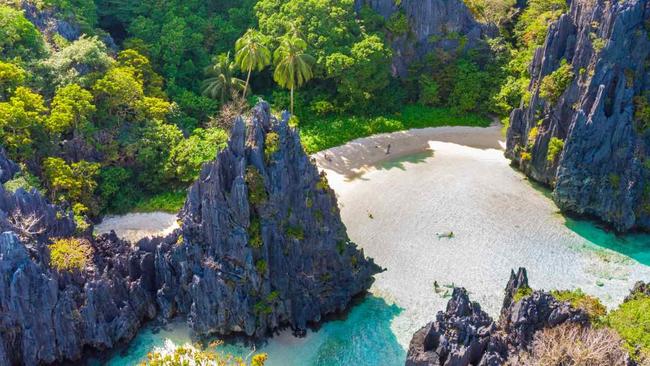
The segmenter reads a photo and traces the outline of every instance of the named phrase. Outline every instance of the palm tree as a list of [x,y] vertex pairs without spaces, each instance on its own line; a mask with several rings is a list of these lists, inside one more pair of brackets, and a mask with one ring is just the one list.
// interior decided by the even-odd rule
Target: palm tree
[[213,61],[213,65],[209,66],[207,70],[207,73],[210,77],[203,82],[203,94],[212,98],[215,99],[219,97],[222,104],[226,102],[226,98],[230,97],[233,90],[243,90],[245,85],[244,81],[233,76],[236,70],[236,66],[231,60],[230,53],[218,55]]
[[262,70],[271,63],[271,52],[264,44],[263,36],[257,31],[253,29],[249,29],[243,36],[236,41],[236,45],[235,62],[240,69],[247,72],[247,76],[244,89],[243,96],[245,99],[247,92],[251,74],[253,70],[260,71]]
[[274,80],[281,86],[291,90],[291,114],[293,114],[294,106],[294,89],[301,86],[313,77],[312,65],[315,61],[314,57],[306,53],[307,44],[303,39],[293,36],[288,37],[284,36],[274,54],[274,58],[276,65],[274,73]]

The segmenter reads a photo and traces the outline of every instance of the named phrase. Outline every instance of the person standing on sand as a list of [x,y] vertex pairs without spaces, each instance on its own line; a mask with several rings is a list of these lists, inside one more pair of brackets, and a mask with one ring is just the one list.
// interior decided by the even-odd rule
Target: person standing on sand
[[390,153],[391,148],[391,144],[389,143],[387,147],[386,155],[389,155]]

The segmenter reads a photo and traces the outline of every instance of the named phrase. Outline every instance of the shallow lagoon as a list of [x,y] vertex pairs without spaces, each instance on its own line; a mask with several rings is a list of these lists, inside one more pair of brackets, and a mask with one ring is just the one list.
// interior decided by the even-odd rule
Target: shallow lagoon
[[[436,311],[443,309],[448,297],[445,286],[458,285],[468,289],[473,300],[479,301],[490,314],[497,315],[510,270],[522,266],[528,267],[531,286],[535,288],[579,288],[598,297],[610,308],[620,303],[636,280],[650,280],[650,235],[637,235],[618,237],[603,230],[593,223],[565,218],[546,195],[509,166],[501,151],[494,149],[479,149],[448,142],[430,141],[428,151],[393,159],[353,175],[334,169],[328,170],[329,180],[339,197],[343,219],[353,240],[388,271],[378,275],[369,296],[351,310],[343,320],[330,321],[301,339],[293,338],[289,332],[282,333],[257,350],[269,353],[269,366],[314,365],[403,365],[410,338],[413,332],[434,318]],[[162,330],[147,327],[124,351],[110,359],[110,365],[131,365],[143,359],[152,348],[163,346],[166,338],[180,344],[190,340],[189,332],[182,323],[174,323]],[[230,343],[220,349],[246,356],[251,349]],[[456,238],[438,240],[434,233],[453,229]],[[435,280],[444,288],[437,293],[432,289]]]

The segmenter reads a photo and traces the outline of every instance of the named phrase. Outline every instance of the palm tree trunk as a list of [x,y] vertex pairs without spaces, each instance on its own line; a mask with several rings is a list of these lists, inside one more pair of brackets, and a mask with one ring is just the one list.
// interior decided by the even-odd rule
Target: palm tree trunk
[[291,101],[290,106],[291,114],[293,117],[294,111],[294,89],[295,88],[291,87]]
[[248,72],[247,77],[243,94],[243,97],[245,100],[247,92],[249,84],[249,82],[252,70],[252,68],[251,66],[248,70]]

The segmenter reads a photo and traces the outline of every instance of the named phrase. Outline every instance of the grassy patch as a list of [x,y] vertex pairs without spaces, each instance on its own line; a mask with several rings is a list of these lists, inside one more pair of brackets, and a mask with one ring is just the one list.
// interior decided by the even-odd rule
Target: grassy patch
[[181,191],[168,192],[159,194],[139,200],[133,208],[132,212],[146,213],[151,212],[160,212],[177,213],[183,206],[185,202],[187,193],[183,190]]
[[638,295],[635,299],[624,303],[617,309],[608,314],[606,321],[609,326],[616,330],[625,341],[626,348],[634,355],[637,354],[636,350],[640,350],[640,356],[650,357],[650,296]]
[[419,128],[449,126],[463,126],[488,127],[491,122],[489,118],[480,116],[476,114],[469,114],[459,115],[454,113],[448,108],[433,108],[420,105],[409,105],[404,108],[401,113],[391,116],[366,117],[350,116],[340,116],[302,122],[300,126],[301,138],[306,151],[310,154],[333,147],[342,145],[352,140],[376,134]]
[[572,307],[583,310],[588,314],[590,319],[592,322],[597,321],[607,314],[607,308],[599,301],[599,299],[586,294],[580,289],[570,291],[567,290],[563,291],[552,291],[551,295],[559,301],[570,303]]

